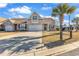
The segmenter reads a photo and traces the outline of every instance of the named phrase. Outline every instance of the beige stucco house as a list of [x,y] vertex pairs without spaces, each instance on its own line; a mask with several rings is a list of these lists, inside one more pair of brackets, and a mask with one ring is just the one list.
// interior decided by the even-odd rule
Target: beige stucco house
[[6,19],[5,21],[1,22],[1,25],[0,25],[3,30],[4,28],[4,31],[48,31],[55,30],[55,20],[49,17],[42,17],[38,14],[36,12],[32,13],[32,15],[28,18],[30,19],[22,18],[18,18]]

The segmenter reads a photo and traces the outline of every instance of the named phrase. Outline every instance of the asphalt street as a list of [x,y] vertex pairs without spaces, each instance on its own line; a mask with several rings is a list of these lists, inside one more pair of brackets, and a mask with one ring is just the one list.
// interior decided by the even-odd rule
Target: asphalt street
[[75,49],[71,51],[64,53],[60,55],[57,56],[79,56],[79,48],[78,48],[76,49]]

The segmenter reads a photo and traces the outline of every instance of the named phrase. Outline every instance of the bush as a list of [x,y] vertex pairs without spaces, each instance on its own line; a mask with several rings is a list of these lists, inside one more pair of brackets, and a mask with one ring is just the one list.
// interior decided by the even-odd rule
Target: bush
[[0,31],[4,31],[4,29],[0,29]]
[[61,29],[57,28],[55,29],[58,31]]

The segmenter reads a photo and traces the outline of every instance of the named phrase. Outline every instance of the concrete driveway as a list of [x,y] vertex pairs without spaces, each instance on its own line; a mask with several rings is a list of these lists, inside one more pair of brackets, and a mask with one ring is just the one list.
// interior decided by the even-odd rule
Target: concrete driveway
[[[42,38],[38,38],[42,36],[42,32],[16,32],[15,34],[13,33],[14,34],[4,36],[0,38],[0,54],[3,55],[5,54],[6,56],[8,54],[3,52],[5,52],[5,51],[10,52],[8,51],[6,50],[14,51],[12,53],[18,52],[22,50],[25,51],[26,51],[30,50],[34,48],[42,42]],[[9,31],[8,33],[10,33]],[[5,53],[3,54],[1,53]]]

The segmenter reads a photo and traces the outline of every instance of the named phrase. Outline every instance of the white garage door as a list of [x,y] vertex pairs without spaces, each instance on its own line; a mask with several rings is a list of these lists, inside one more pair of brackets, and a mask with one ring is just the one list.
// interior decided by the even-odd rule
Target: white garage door
[[29,31],[41,31],[42,29],[42,25],[36,25],[32,24],[34,25],[29,25]]
[[5,31],[14,31],[14,27],[10,25],[6,25],[5,27]]

